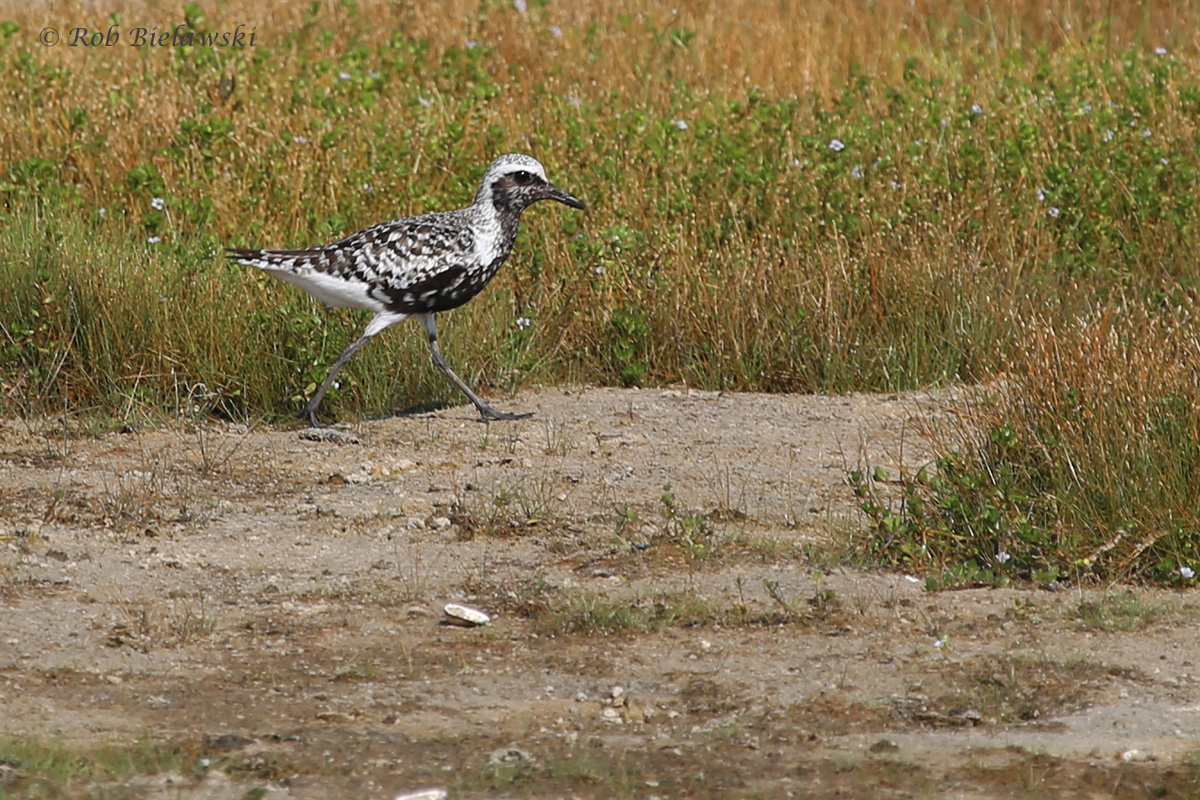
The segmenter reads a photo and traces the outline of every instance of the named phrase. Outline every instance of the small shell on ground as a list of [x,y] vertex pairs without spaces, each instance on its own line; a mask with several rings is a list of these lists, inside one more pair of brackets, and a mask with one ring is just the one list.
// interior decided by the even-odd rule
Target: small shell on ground
[[449,624],[470,627],[487,625],[490,621],[490,616],[479,610],[465,606],[451,603],[444,607],[446,618],[444,622]]
[[444,800],[448,797],[448,793],[444,790],[440,789],[429,789],[413,793],[397,795],[393,800]]

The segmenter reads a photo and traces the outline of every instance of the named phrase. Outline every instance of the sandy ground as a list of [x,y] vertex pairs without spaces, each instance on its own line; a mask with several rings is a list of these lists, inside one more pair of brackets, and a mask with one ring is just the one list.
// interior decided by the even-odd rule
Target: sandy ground
[[[765,396],[671,390],[559,389],[521,394],[499,406],[538,412],[529,420],[481,425],[469,407],[345,425],[357,443],[303,439],[298,431],[215,424],[96,435],[65,432],[56,420],[0,422],[0,735],[87,752],[166,746],[175,759],[166,767],[77,779],[62,796],[210,800],[249,798],[383,798],[436,786],[455,798],[508,797],[1194,797],[1200,794],[1200,604],[1193,596],[1119,588],[1058,591],[975,589],[930,594],[911,576],[832,565],[820,554],[860,524],[845,474],[851,467],[924,463],[923,425],[962,414],[950,395]],[[36,765],[0,758],[0,796],[41,792]],[[493,615],[486,628],[441,625],[443,605],[465,603]]]

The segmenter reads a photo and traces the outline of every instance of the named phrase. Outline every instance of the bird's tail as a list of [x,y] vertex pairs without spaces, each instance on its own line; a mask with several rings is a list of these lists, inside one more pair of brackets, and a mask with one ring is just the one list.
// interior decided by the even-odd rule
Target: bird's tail
[[303,271],[307,269],[321,269],[329,258],[322,249],[280,250],[268,250],[237,248],[226,248],[227,257],[239,264],[270,271]]

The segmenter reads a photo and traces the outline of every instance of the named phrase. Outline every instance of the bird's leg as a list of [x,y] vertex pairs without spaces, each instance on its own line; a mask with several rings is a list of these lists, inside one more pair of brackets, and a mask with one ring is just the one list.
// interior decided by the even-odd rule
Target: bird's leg
[[299,415],[302,418],[307,417],[313,427],[326,427],[319,422],[316,415],[316,410],[337,375],[349,361],[357,350],[370,339],[372,335],[364,334],[345,348],[330,370],[327,377],[310,400],[305,405]]
[[371,320],[363,334],[344,349],[330,370],[329,374],[314,395],[306,404],[298,416],[302,418],[307,417],[313,427],[323,427],[316,417],[316,410],[335,378],[361,346],[381,331],[393,324],[407,318],[407,314],[379,313]]
[[432,363],[448,377],[450,381],[464,393],[476,407],[484,421],[492,419],[497,420],[514,420],[532,417],[532,412],[518,414],[496,411],[485,401],[474,393],[466,384],[449,366],[442,355],[438,341],[434,313],[426,313],[419,316],[427,333],[430,346]]

